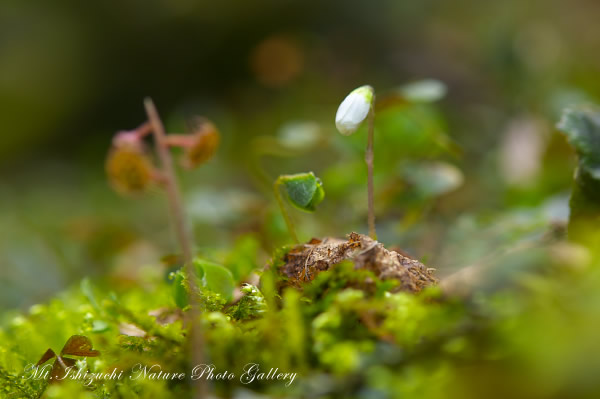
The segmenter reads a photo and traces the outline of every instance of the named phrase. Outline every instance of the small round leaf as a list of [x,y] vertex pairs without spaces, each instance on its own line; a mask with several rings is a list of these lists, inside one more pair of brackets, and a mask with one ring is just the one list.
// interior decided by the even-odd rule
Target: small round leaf
[[315,211],[316,207],[324,198],[325,194],[321,180],[315,176],[313,172],[290,175],[284,175],[279,178],[281,183],[285,189],[288,198],[291,204],[299,209],[307,212],[311,212]]

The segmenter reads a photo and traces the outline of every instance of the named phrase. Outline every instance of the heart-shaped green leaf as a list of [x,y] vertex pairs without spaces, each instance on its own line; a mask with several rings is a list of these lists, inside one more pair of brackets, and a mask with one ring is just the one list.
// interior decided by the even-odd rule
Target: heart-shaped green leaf
[[313,212],[318,204],[324,199],[325,194],[321,180],[315,176],[313,172],[285,175],[280,176],[279,181],[285,189],[288,198],[291,204],[302,211]]
[[228,301],[232,299],[235,286],[234,278],[230,270],[223,266],[215,263],[199,259],[195,259],[194,264],[197,274],[202,277],[200,278],[201,286],[209,290],[219,294]]

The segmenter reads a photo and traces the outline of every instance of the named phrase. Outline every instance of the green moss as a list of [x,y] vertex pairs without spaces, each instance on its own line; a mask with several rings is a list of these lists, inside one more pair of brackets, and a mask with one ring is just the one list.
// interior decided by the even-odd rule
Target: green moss
[[[442,297],[438,288],[427,290],[418,295],[393,292],[394,286],[379,280],[371,272],[356,270],[350,262],[344,262],[320,274],[301,290],[288,288],[280,292],[276,289],[277,273],[264,271],[260,289],[249,284],[241,287],[243,295],[236,304],[226,303],[221,295],[202,290],[201,297],[203,305],[202,319],[208,357],[218,370],[227,370],[240,376],[248,363],[259,363],[267,372],[271,367],[300,374],[290,388],[279,382],[259,382],[247,387],[238,380],[213,382],[216,393],[223,397],[234,397],[240,389],[281,397],[318,397],[318,387],[327,387],[330,397],[355,397],[364,393],[384,397],[443,398],[473,375],[465,365],[500,368],[493,378],[510,378],[499,364],[515,362],[529,372],[551,373],[546,364],[555,365],[571,351],[588,350],[595,354],[593,326],[598,325],[577,312],[583,307],[594,307],[600,300],[596,287],[600,277],[599,271],[530,277],[519,293],[502,292],[466,300],[450,300]],[[111,287],[89,282],[66,292],[47,303],[34,306],[28,313],[5,316],[0,333],[0,376],[2,397],[37,398],[43,393],[45,397],[103,398],[190,397],[190,385],[186,383],[147,380],[98,381],[89,387],[73,383],[45,385],[44,381],[23,380],[21,376],[25,365],[36,362],[48,347],[60,350],[66,339],[74,333],[87,335],[102,356],[79,363],[93,373],[118,367],[128,371],[136,364],[160,364],[164,370],[189,370],[189,349],[186,342],[187,328],[182,321],[187,310],[174,306],[171,283],[159,279],[146,288],[135,286],[113,293]],[[564,334],[574,346],[548,345],[552,342],[559,342]],[[562,372],[568,373],[567,365],[561,367]]]
[[241,291],[244,295],[227,313],[232,316],[236,320],[242,320],[260,317],[266,312],[267,308],[266,302],[261,292],[255,287],[249,284],[244,284],[241,289]]

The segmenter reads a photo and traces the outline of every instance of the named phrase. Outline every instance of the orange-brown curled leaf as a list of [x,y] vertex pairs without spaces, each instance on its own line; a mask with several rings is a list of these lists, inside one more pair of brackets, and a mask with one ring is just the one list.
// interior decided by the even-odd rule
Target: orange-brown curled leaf
[[120,146],[111,148],[106,163],[106,172],[110,183],[117,192],[124,194],[135,194],[140,193],[146,190],[154,180],[155,172],[151,161],[142,148],[134,146]]
[[39,366],[45,363],[56,356],[55,352],[51,349],[49,348],[42,356],[38,362],[37,362],[36,366]]
[[92,343],[89,338],[79,335],[72,335],[69,339],[65,344],[61,352],[61,356],[64,355],[70,355],[79,356],[94,357],[99,356],[100,352],[92,349],[93,348]]

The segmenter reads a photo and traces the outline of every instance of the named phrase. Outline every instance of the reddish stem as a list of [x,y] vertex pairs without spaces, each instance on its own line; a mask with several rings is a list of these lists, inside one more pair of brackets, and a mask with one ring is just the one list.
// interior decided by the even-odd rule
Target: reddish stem
[[[367,165],[368,203],[368,222],[369,236],[376,241],[377,238],[375,224],[374,197],[374,179],[373,175],[374,161],[374,108],[372,104],[368,114],[368,136],[367,147],[365,155],[365,161]],[[375,100],[373,97],[373,104]]]
[[121,131],[116,134],[113,139],[113,144],[116,146],[126,145],[141,146],[142,139],[147,135],[152,132],[152,126],[150,122],[146,122],[137,128],[132,130],[127,130]]
[[[190,327],[190,340],[192,352],[192,360],[194,365],[204,364],[204,338],[200,321],[200,310],[196,298],[199,291],[193,267],[192,240],[191,231],[186,227],[184,212],[179,189],[174,169],[172,157],[168,147],[165,129],[153,102],[150,98],[145,98],[144,104],[155,139],[156,150],[160,159],[169,203],[169,207],[175,229],[184,255],[186,276],[190,291],[189,299],[190,309],[188,316],[188,320]],[[203,379],[199,379],[195,389],[194,398],[206,398],[207,389]]]
[[134,131],[140,139],[151,133],[152,133],[152,124],[149,122],[145,122],[137,128]]
[[144,102],[149,121],[154,132],[156,149],[161,162],[166,185],[165,186],[168,198],[169,208],[173,223],[183,254],[186,264],[193,261],[191,231],[187,228],[181,197],[173,164],[173,161],[166,142],[166,135],[164,127],[154,104],[151,99],[147,98]]
[[192,135],[180,134],[170,134],[165,137],[165,142],[168,146],[177,147],[182,147],[184,148],[193,145],[195,139]]

